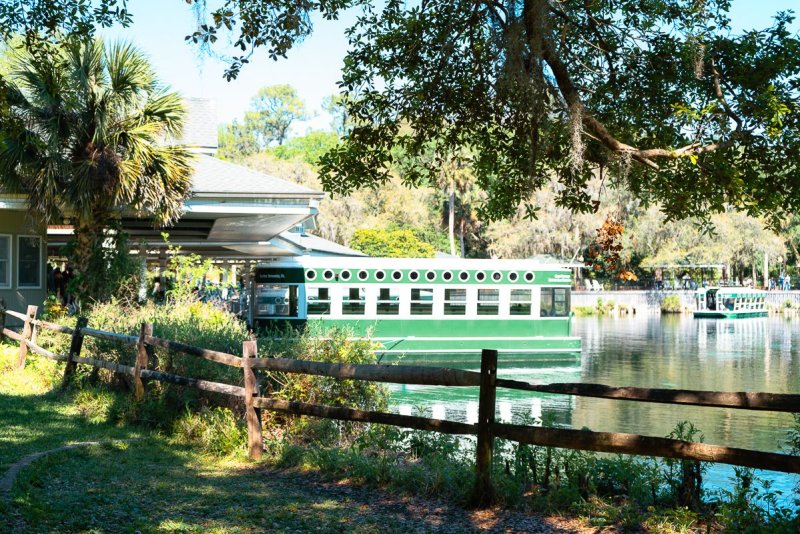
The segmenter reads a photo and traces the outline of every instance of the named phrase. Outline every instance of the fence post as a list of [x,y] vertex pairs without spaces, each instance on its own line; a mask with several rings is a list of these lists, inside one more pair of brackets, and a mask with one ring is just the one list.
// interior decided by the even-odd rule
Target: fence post
[[260,459],[263,453],[263,441],[261,425],[260,409],[253,407],[253,398],[259,395],[256,376],[251,366],[251,359],[257,356],[257,345],[256,341],[245,341],[243,344],[243,355],[242,364],[244,375],[245,399],[245,416],[247,425],[249,458],[256,460]]
[[33,326],[31,320],[35,319],[38,307],[33,305],[28,305],[26,313],[26,318],[24,324],[17,363],[17,368],[22,368],[25,366],[28,348],[24,341],[31,339]]
[[66,387],[71,377],[75,372],[77,364],[74,360],[75,357],[79,356],[81,351],[84,337],[82,331],[88,324],[88,319],[84,317],[78,317],[72,336],[68,357],[65,368],[62,387]]
[[144,394],[144,385],[141,379],[141,371],[147,368],[150,353],[153,349],[145,344],[145,337],[153,335],[153,323],[142,323],[140,330],[140,334],[137,346],[137,354],[134,369],[133,379],[134,391],[134,398],[137,402],[142,399]]
[[496,384],[498,351],[494,350],[484,349],[481,355],[481,371],[478,416],[478,428],[476,454],[476,480],[471,499],[471,506],[478,508],[490,507],[494,502],[495,496],[491,480],[491,473],[494,441],[493,434],[493,427],[495,419],[496,401]]
[[4,333],[5,328],[6,324],[6,307],[4,299],[0,299],[0,342],[4,342],[6,337]]

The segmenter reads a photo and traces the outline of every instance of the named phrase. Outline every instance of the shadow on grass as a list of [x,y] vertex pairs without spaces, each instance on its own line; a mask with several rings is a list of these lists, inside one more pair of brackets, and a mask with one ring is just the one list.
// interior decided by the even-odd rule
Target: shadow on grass
[[105,402],[89,403],[82,406],[75,403],[75,393],[70,391],[64,392],[53,390],[39,395],[14,395],[0,392],[0,474],[12,464],[28,454],[52,449],[72,442],[108,439],[117,439],[133,437],[142,434],[142,429],[134,427],[116,427],[110,420],[110,414],[115,414],[125,400],[109,394]]
[[[507,530],[507,522],[486,516],[477,517],[458,507],[442,503],[430,504],[363,488],[323,481],[312,476],[268,469],[256,465],[201,457],[188,448],[170,445],[157,437],[133,443],[94,447],[48,456],[27,469],[18,479],[4,523],[0,519],[0,529],[23,529],[34,532],[61,531],[156,532],[160,531],[219,532],[342,532],[359,531],[401,532],[416,531],[463,532],[479,530]],[[534,530],[521,526],[510,531]],[[567,532],[553,527],[550,532]]]

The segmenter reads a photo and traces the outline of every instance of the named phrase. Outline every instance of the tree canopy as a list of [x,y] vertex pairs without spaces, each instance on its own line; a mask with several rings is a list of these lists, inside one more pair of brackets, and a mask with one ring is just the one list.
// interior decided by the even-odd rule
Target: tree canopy
[[[730,207],[752,214],[769,214],[775,223],[788,211],[800,209],[800,42],[790,31],[793,13],[776,13],[771,27],[734,33],[729,22],[730,0],[423,0],[419,2],[355,0],[274,1],[224,0],[214,5],[189,39],[206,46],[219,46],[221,34],[230,34],[237,53],[225,75],[232,79],[251,61],[254,50],[263,49],[274,59],[285,56],[294,45],[312,32],[312,16],[335,20],[348,7],[362,10],[354,26],[346,31],[351,46],[344,63],[341,86],[350,127],[342,144],[331,149],[322,160],[322,180],[328,190],[342,194],[388,181],[396,158],[427,154],[433,142],[443,154],[468,149],[477,184],[487,192],[483,215],[494,218],[513,215],[522,202],[529,217],[537,214],[529,196],[556,178],[558,203],[574,211],[590,211],[598,205],[585,186],[594,175],[623,185],[644,202],[658,203],[671,218],[696,216],[705,218]],[[131,14],[120,10],[117,0],[70,0],[46,8],[47,3],[25,0],[28,10],[0,9],[0,30],[62,27],[82,33],[88,20],[105,24],[114,18],[129,24]],[[436,160],[403,177],[409,184],[432,183],[438,170]],[[206,0],[190,0],[202,14],[208,8]]]

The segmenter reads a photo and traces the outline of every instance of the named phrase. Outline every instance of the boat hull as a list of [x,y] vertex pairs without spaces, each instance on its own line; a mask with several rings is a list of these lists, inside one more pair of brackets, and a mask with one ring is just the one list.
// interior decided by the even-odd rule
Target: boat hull
[[694,311],[694,318],[724,318],[728,319],[735,318],[743,318],[766,317],[768,316],[768,312],[764,310],[760,310],[756,311]]

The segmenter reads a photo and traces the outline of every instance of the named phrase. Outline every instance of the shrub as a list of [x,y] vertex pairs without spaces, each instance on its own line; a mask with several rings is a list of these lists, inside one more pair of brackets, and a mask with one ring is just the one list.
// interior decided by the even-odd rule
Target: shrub
[[681,299],[678,295],[671,294],[664,297],[661,303],[661,313],[681,313],[683,310]]

